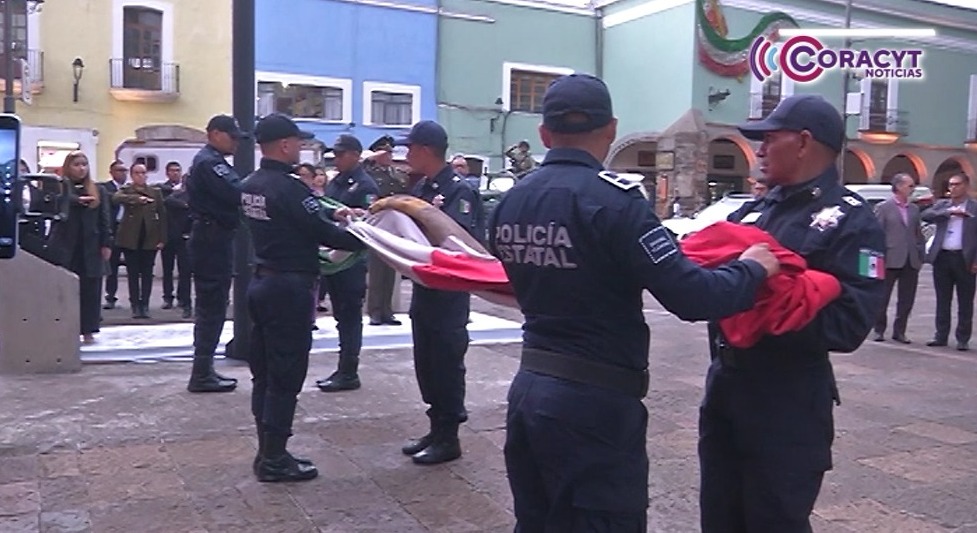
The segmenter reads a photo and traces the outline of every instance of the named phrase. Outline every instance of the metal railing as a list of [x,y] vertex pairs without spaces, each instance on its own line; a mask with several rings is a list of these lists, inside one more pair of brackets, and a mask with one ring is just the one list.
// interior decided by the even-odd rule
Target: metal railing
[[176,94],[180,92],[179,65],[175,63],[163,63],[152,57],[128,57],[110,59],[110,88],[115,89],[125,89],[149,91],[156,91],[171,94]]
[[[20,60],[26,60],[30,73],[30,77],[33,83],[36,84],[43,82],[43,58],[44,56],[43,51],[30,49],[13,50],[12,54],[14,61],[13,67],[14,71],[14,79],[19,80],[23,80],[23,69]],[[6,65],[6,59],[0,50],[0,65]],[[0,73],[1,78],[3,73]]]
[[909,131],[909,127],[908,112],[901,110],[871,110],[864,114],[860,117],[859,130],[869,132],[881,132],[896,133],[900,135],[907,135]]

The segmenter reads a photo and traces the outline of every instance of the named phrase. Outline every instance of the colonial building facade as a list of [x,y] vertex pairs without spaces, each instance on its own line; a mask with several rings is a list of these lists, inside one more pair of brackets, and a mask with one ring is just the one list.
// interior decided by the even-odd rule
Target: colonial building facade
[[[23,122],[22,157],[34,170],[58,169],[69,151],[80,148],[88,154],[94,177],[104,179],[118,146],[149,126],[164,125],[156,133],[168,131],[166,125],[184,125],[202,129],[210,115],[231,110],[231,0],[207,0],[207,19],[227,22],[202,25],[199,0],[97,0],[47,1],[37,9],[35,1],[13,1],[13,60],[15,64],[14,92],[19,98],[16,111]],[[146,159],[147,166],[165,165],[165,161]]]

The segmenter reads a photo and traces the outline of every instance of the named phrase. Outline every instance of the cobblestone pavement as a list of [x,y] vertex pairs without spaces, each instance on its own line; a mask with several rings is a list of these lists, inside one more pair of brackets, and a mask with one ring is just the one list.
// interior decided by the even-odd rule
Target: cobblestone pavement
[[[319,392],[312,383],[335,368],[334,353],[315,354],[297,416],[292,451],[315,460],[322,474],[314,481],[290,485],[258,484],[249,472],[256,445],[249,412],[247,368],[221,362],[221,370],[243,380],[237,393],[191,396],[184,388],[190,365],[183,363],[87,365],[79,375],[0,377],[0,532],[398,532],[511,532],[511,500],[503,466],[505,392],[518,363],[518,345],[473,346],[468,355],[468,401],[472,420],[462,428],[463,458],[434,468],[415,466],[398,449],[406,438],[424,433],[426,422],[415,383],[409,350],[370,351],[363,355],[361,391],[332,395]],[[844,404],[836,410],[835,468],[826,478],[813,520],[817,532],[977,532],[977,353],[922,346],[932,332],[933,304],[928,272],[924,273],[909,335],[916,342],[907,346],[869,341],[855,354],[833,356]],[[649,531],[670,533],[698,531],[696,435],[697,410],[706,364],[704,326],[678,322],[649,302],[648,321],[652,329],[652,389],[646,402],[650,412],[648,448],[651,458]],[[479,310],[515,319],[513,311],[479,303]]]

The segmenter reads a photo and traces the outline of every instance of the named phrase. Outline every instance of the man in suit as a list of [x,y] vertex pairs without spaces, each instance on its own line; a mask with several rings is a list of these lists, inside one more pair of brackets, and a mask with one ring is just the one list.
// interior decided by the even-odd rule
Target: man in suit
[[192,317],[190,261],[186,243],[189,238],[192,223],[189,212],[188,199],[182,168],[179,162],[171,161],[166,166],[167,181],[157,186],[162,194],[167,216],[167,241],[161,252],[163,283],[163,309],[172,309],[174,301],[174,265],[179,272],[178,281],[176,285],[176,304],[182,311],[183,318],[187,319]]
[[909,345],[910,341],[906,336],[906,328],[909,315],[913,307],[923,255],[924,239],[921,228],[919,207],[908,200],[915,187],[915,180],[909,174],[899,173],[894,176],[891,181],[893,197],[878,204],[875,209],[875,214],[886,234],[886,253],[884,259],[886,274],[885,280],[886,294],[882,311],[874,326],[875,341],[884,341],[884,334],[887,324],[887,310],[893,287],[898,283],[898,292],[892,340]]
[[921,214],[922,221],[936,224],[936,231],[932,245],[927,255],[927,261],[932,263],[937,308],[935,324],[936,330],[934,337],[926,346],[947,346],[950,326],[950,311],[953,292],[956,287],[958,303],[958,321],[956,330],[957,350],[968,351],[972,328],[972,321],[975,291],[975,275],[977,268],[977,204],[969,198],[970,177],[960,172],[948,180],[949,199],[940,200]]
[[[112,199],[110,207],[111,225],[112,234],[116,235],[121,215],[122,206],[112,198],[127,181],[128,169],[121,160],[114,160],[109,167],[111,179],[102,184],[106,199]],[[119,267],[122,262],[121,249],[117,246],[113,245],[109,263],[110,269],[106,277],[105,288],[105,303],[102,309],[113,309],[117,300],[116,295],[118,284],[118,275]]]

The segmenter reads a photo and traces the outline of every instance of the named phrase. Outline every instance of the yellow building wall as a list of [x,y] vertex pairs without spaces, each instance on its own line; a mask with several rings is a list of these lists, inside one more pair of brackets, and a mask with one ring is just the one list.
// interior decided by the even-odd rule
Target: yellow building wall
[[[163,39],[173,38],[173,62],[179,65],[179,98],[169,103],[118,101],[110,92],[110,59],[113,53],[113,27],[113,13],[121,18],[121,5],[139,4],[130,0],[60,0],[45,2],[39,17],[40,48],[44,54],[44,91],[34,95],[31,107],[18,100],[17,112],[25,126],[45,126],[67,128],[86,128],[98,131],[94,175],[99,180],[108,179],[108,166],[114,158],[114,151],[122,141],[133,137],[135,129],[147,125],[174,124],[203,129],[211,115],[231,112],[231,0],[147,0],[144,5],[154,8],[166,3],[172,5],[173,27],[172,37],[166,34],[165,21]],[[79,102],[73,102],[73,61],[77,56],[83,59],[85,66],[79,86]]]

